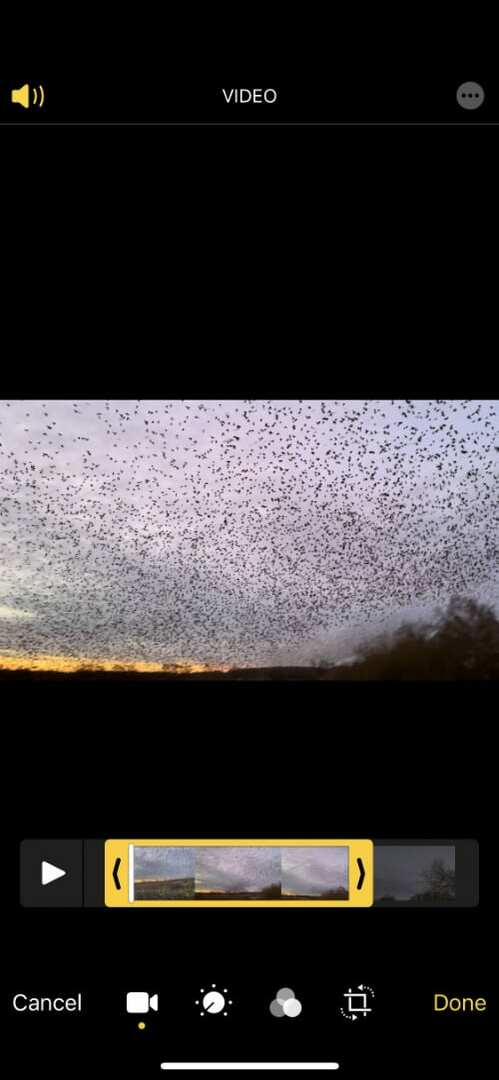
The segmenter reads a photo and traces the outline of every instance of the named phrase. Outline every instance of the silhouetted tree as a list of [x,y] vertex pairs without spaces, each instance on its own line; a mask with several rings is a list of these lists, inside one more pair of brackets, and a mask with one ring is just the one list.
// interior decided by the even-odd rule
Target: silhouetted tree
[[278,883],[273,883],[266,889],[262,890],[265,894],[265,898],[272,899],[281,899],[281,885]]
[[428,868],[421,872],[420,879],[426,887],[426,892],[423,897],[432,898],[440,900],[451,900],[455,898],[455,871],[444,863],[442,859],[435,859]]
[[365,646],[360,660],[345,673],[338,669],[338,677],[350,678],[413,679],[458,679],[469,678],[492,679],[499,678],[499,621],[493,608],[469,598],[453,597],[444,612],[438,612],[434,622],[401,626],[390,638],[378,639]]

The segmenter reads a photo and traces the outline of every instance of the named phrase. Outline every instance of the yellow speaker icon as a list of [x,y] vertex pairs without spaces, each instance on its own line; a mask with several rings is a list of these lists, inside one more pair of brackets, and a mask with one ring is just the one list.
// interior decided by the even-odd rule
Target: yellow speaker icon
[[18,89],[12,89],[11,96],[12,103],[20,104],[24,108],[28,109],[31,104],[42,107],[45,100],[45,95],[43,86],[34,87],[30,88],[29,84],[25,84]]

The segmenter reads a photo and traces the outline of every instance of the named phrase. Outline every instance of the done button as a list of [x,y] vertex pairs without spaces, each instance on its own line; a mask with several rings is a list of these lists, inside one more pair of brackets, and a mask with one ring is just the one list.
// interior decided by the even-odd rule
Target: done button
[[474,998],[470,997],[451,997],[442,993],[436,993],[434,996],[434,1012],[472,1013],[485,1011],[487,1007],[487,1003],[485,998],[481,997]]

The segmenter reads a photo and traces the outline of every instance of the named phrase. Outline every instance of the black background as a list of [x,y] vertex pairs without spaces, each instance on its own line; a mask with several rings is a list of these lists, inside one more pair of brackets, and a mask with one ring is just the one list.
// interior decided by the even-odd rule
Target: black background
[[[323,5],[309,3],[306,13],[253,4],[242,12],[227,4],[194,11],[172,3],[166,12],[143,13],[139,20],[133,10],[113,15],[100,12],[98,18],[36,13],[9,36],[5,25],[5,52],[0,73],[0,120],[22,123],[79,122],[257,122],[366,121],[482,123],[499,121],[497,61],[491,14],[479,9],[438,13],[432,5],[395,11],[385,8],[325,11]],[[226,106],[223,101],[221,87],[277,88],[280,97],[276,106]],[[25,83],[45,86],[45,108],[26,111],[10,102],[10,89]],[[483,106],[473,114],[458,108],[455,91],[462,82],[471,80],[482,83],[487,97]]]
[[[1,684],[0,696],[6,769],[4,812],[8,872],[5,878],[6,1005],[16,1074],[153,1076],[166,1058],[338,1059],[345,1076],[471,1073],[485,1056],[494,982],[490,966],[494,856],[491,819],[493,779],[489,729],[494,687],[196,684],[111,687]],[[489,253],[493,251],[494,129],[476,125],[477,114],[459,115],[464,127],[356,129],[113,129],[43,128],[39,126],[1,128],[5,217],[2,397],[409,397],[496,396],[486,364],[494,354]],[[169,835],[232,837],[474,837],[480,841],[480,906],[469,910],[195,911],[21,910],[18,901],[18,842],[25,837],[156,836]],[[284,85],[291,110],[321,118],[312,87],[326,84],[325,58],[347,77],[364,69],[343,98],[346,119],[364,119],[366,58],[386,98],[391,74],[404,86],[407,109],[389,95],[393,119],[420,119],[422,106],[411,76],[430,72],[439,107],[421,118],[456,121],[455,85],[469,77],[493,86],[484,19],[439,28],[421,12],[402,25],[366,25],[327,37],[314,14],[284,27],[248,17],[196,27],[187,41],[190,67],[182,68],[176,38],[169,44],[167,82],[174,67],[192,73],[181,107],[190,117],[201,85]],[[157,87],[163,83],[164,39],[150,23],[109,26],[59,22],[51,35],[43,12],[44,33],[18,31],[2,72],[2,86],[40,81],[52,88],[75,83],[59,117],[131,117],[164,118]],[[86,996],[83,1016],[13,1015],[12,994],[74,995]],[[237,1003],[221,1034],[216,1018],[198,1018],[193,1001],[204,982],[224,982]],[[375,1015],[353,1025],[337,1015],[344,990],[362,981],[376,988]],[[432,1016],[432,994],[487,996],[490,1010],[475,1016]],[[125,992],[138,989],[160,993],[160,1009],[142,1033],[124,1010]],[[267,1003],[286,984],[303,1000],[303,1015],[293,1023],[271,1019]],[[384,118],[370,96],[371,119]],[[95,92],[107,77],[105,101]],[[205,97],[202,118],[212,116]]]
[[[443,68],[439,58],[423,68],[418,64],[403,62],[387,67],[356,57],[327,62],[299,81],[277,64],[263,68],[227,69],[223,63],[200,64],[190,55],[167,66],[154,66],[144,81],[142,71],[128,67],[110,74],[105,67],[93,67],[91,73],[74,61],[54,72],[36,63],[5,72],[0,100],[0,122],[22,124],[196,124],[384,124],[444,124],[479,125],[499,122],[499,98],[496,66],[455,57],[450,67]],[[274,104],[226,101],[222,89],[241,88],[274,89],[278,96]],[[461,83],[471,80],[479,82],[485,90],[485,103],[476,111],[463,110],[457,102],[456,93]],[[33,87],[42,84],[45,96],[43,107],[25,109],[10,101],[10,90],[27,82]]]
[[[93,684],[78,686],[78,703],[70,687],[15,687],[17,713],[31,719],[28,756],[17,738],[8,757],[17,762],[23,801],[12,831],[19,836],[211,836],[245,838],[330,836],[427,837],[475,836],[480,842],[480,906],[474,909],[432,910],[85,910],[19,910],[17,891],[18,851],[14,835],[9,846],[9,920],[17,943],[8,972],[9,993],[83,995],[84,1015],[12,1016],[13,1043],[26,1075],[50,1060],[53,1075],[65,1075],[69,1061],[80,1070],[113,1068],[125,1075],[154,1075],[160,1060],[340,1060],[344,1075],[359,1076],[374,1068],[389,1076],[420,1069],[435,1077],[445,1068],[468,1067],[484,1049],[491,1011],[463,1017],[432,1014],[433,993],[486,997],[492,1010],[493,981],[488,966],[493,898],[493,850],[490,837],[489,776],[478,718],[492,709],[491,686],[335,686],[333,695],[326,685],[209,684],[112,688],[112,694]],[[229,1018],[200,1018],[194,1002],[202,985],[214,982],[229,987],[235,1004]],[[363,982],[376,989],[373,1015],[353,1025],[338,1015],[345,989]],[[299,1021],[276,1023],[267,1008],[280,985],[291,985],[304,1004]],[[160,1012],[147,1015],[144,1032],[125,1011],[125,993],[136,988],[160,993]],[[465,715],[471,724],[459,732],[455,718]]]

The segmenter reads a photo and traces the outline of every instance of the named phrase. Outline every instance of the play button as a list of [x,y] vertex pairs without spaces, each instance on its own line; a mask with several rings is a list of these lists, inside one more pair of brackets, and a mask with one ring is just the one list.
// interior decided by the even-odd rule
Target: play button
[[83,902],[83,841],[74,839],[26,839],[20,844],[20,896],[21,904],[26,907],[81,907]]
[[66,875],[67,871],[48,862],[42,860],[41,867],[41,880],[42,886],[47,885],[60,878]]

